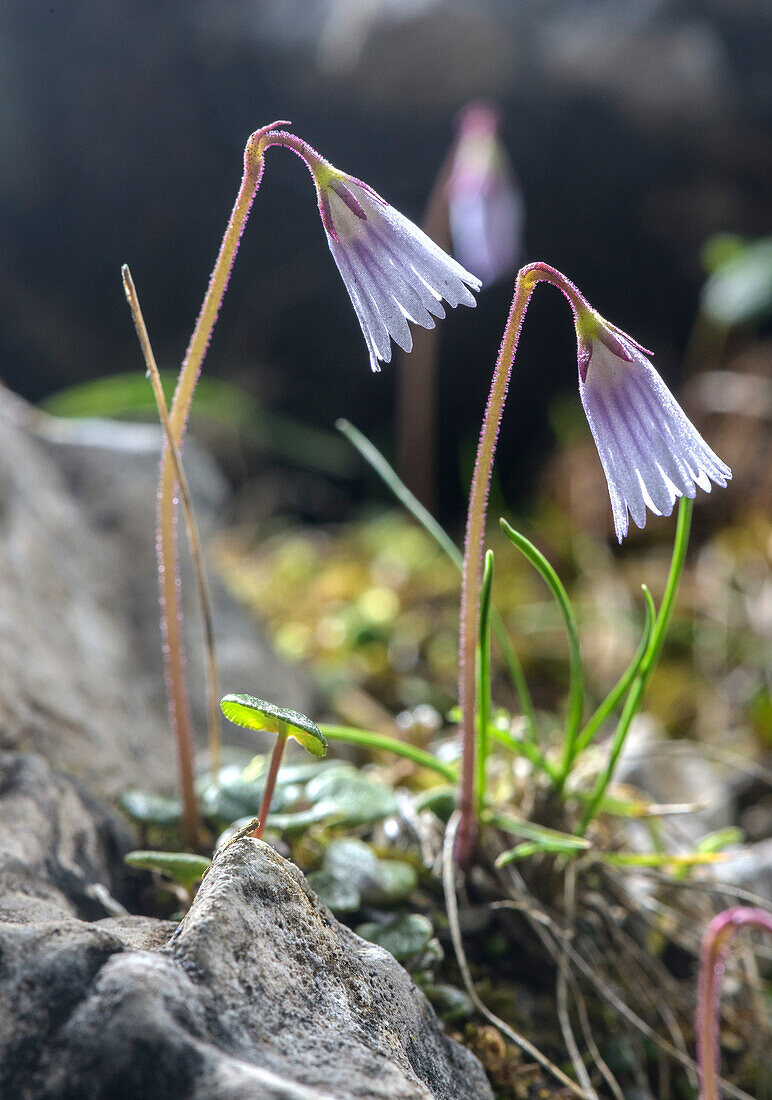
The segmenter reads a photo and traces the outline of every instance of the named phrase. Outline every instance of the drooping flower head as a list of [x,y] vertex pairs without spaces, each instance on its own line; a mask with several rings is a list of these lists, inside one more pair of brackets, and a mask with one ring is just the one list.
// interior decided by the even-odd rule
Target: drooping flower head
[[459,113],[457,138],[451,155],[447,187],[448,213],[454,253],[460,262],[478,272],[485,286],[513,275],[521,252],[524,211],[522,198],[505,149],[499,137],[500,115],[494,104],[479,100],[469,104]]
[[272,144],[283,144],[298,154],[310,170],[317,192],[318,204],[329,247],[344,282],[364,334],[373,371],[380,371],[380,362],[390,362],[392,338],[406,352],[413,347],[408,321],[430,329],[445,313],[442,300],[454,307],[459,304],[475,307],[476,302],[471,290],[480,290],[481,281],[445,253],[431,239],[363,182],[336,169],[304,142],[285,131],[269,131],[261,136],[261,150]]
[[695,497],[697,486],[710,493],[711,481],[724,488],[732,473],[702,439],[652,365],[647,351],[621,330],[605,320],[574,289],[576,297],[568,296],[574,310],[578,344],[580,396],[607,480],[617,538],[620,544],[628,532],[628,512],[640,529],[645,525],[647,508],[657,516],[670,516],[678,496]]

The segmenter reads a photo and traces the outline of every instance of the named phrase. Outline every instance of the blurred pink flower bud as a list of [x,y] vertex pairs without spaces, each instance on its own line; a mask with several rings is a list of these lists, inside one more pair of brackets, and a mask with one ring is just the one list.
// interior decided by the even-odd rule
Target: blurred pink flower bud
[[459,115],[457,138],[451,160],[447,189],[450,227],[454,253],[461,264],[479,273],[485,286],[503,277],[513,276],[521,254],[524,213],[522,198],[505,150],[498,137],[499,113],[494,105],[480,100],[468,105]]

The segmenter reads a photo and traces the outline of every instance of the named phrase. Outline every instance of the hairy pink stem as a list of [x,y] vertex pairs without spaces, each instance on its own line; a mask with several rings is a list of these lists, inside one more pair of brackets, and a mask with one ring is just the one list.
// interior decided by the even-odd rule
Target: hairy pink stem
[[287,740],[287,734],[279,734],[272,753],[269,769],[258,815],[258,823],[252,834],[257,839],[262,838],[270,808],[280,766]]
[[697,1060],[700,1083],[700,1100],[719,1100],[720,1051],[719,1044],[720,991],[731,939],[739,927],[750,925],[772,933],[772,913],[758,908],[734,907],[719,914],[709,923],[702,940],[696,1016]]
[[[185,658],[181,632],[182,616],[176,534],[177,485],[173,460],[165,443],[162,460],[158,497],[156,544],[160,584],[161,626],[170,723],[177,748],[179,778],[183,809],[182,829],[184,842],[191,847],[197,846],[200,826],[194,783],[192,726],[185,677]],[[179,375],[169,416],[170,427],[177,447],[181,447],[195,387],[217,318],[244,228],[262,176],[265,133],[270,127],[253,133],[245,148],[243,177],[206,293]]]
[[[317,183],[316,173],[331,170],[329,164],[304,142],[291,133],[275,129],[284,122],[276,122],[253,132],[245,148],[243,177],[206,293],[179,375],[169,416],[174,441],[180,450],[188,418],[194,391],[216,322],[245,225],[262,177],[265,149],[271,145],[284,145],[304,160],[316,184],[323,219],[322,192]],[[181,632],[182,617],[176,535],[176,479],[172,456],[164,445],[158,496],[157,542],[164,663],[170,719],[177,748],[180,783],[183,806],[183,838],[189,846],[196,846],[199,830],[199,818],[194,786],[193,761],[193,740],[189,704],[185,681],[185,658]]]
[[536,283],[549,281],[564,293],[576,314],[578,306],[587,304],[575,286],[556,270],[543,263],[533,263],[521,269],[517,276],[512,303],[493,376],[489,397],[482,425],[469,497],[462,576],[459,636],[459,699],[463,747],[461,785],[459,797],[459,824],[455,852],[456,859],[461,867],[468,867],[472,855],[476,832],[474,794],[475,760],[476,648],[479,623],[479,604],[488,494],[499,430],[522,323]]

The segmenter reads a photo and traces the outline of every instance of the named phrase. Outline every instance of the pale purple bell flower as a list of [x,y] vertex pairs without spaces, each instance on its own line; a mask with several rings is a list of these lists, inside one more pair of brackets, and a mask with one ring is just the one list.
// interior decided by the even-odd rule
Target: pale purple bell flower
[[391,339],[407,352],[413,349],[409,321],[431,330],[435,324],[434,318],[444,318],[443,300],[453,307],[461,304],[474,307],[476,302],[471,290],[479,291],[481,282],[440,248],[420,229],[387,203],[367,185],[353,177],[336,174],[330,181],[317,181],[320,210],[330,249],[348,292],[366,340],[372,371],[380,371],[380,362],[391,362]]
[[442,300],[454,307],[460,303],[474,308],[476,302],[471,290],[479,291],[482,282],[444,252],[426,234],[385,201],[365,183],[335,168],[303,139],[283,130],[268,130],[261,139],[261,152],[273,145],[282,145],[294,151],[305,163],[314,180],[320,214],[331,251],[348,292],[367,343],[372,371],[380,371],[380,362],[390,362],[392,338],[407,353],[413,348],[408,321],[429,329],[445,314]]
[[628,532],[628,512],[640,529],[645,525],[647,507],[655,516],[670,516],[678,496],[695,497],[697,486],[710,493],[712,482],[724,488],[731,477],[731,471],[702,439],[652,365],[644,349],[623,332],[588,310],[576,318],[579,335],[579,391],[608,484],[616,535],[620,544]]

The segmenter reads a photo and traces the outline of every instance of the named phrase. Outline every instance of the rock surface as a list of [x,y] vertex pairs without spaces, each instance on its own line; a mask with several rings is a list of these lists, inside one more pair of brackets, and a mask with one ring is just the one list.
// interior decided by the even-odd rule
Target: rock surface
[[299,870],[262,842],[246,839],[234,842],[218,856],[182,925],[125,915],[87,921],[99,911],[99,896],[118,909],[111,892],[123,889],[111,871],[120,842],[113,824],[67,778],[55,774],[39,757],[0,754],[0,1096],[22,1100],[185,1097],[194,1100],[233,1100],[260,1097],[269,1100],[484,1100],[493,1096],[481,1066],[470,1053],[447,1038],[426,999],[391,955],[340,925],[319,903]]
[[[112,794],[131,785],[169,782],[174,773],[163,682],[154,543],[155,497],[161,437],[152,426],[87,421],[63,423],[43,416],[7,391],[0,389],[0,748],[33,749],[82,780],[95,792]],[[301,677],[283,667],[245,611],[231,601],[211,574],[222,691],[249,691],[303,711],[311,705]],[[225,487],[219,472],[201,449],[187,447],[186,463],[204,540],[224,502]],[[194,720],[200,737],[205,732],[202,645],[193,578],[183,570],[183,595],[186,599],[189,673]]]

